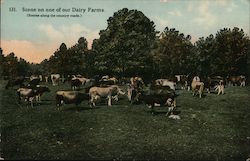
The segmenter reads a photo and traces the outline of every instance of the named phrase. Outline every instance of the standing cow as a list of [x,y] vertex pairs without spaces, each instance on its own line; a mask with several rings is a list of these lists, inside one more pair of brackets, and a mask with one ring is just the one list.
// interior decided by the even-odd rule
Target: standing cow
[[51,79],[53,87],[54,86],[59,85],[60,78],[60,74],[51,74]]

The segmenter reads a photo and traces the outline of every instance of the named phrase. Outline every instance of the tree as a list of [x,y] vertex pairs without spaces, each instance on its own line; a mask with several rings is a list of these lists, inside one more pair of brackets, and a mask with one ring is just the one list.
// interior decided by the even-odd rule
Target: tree
[[249,48],[250,42],[249,37],[246,36],[243,30],[236,27],[235,27],[231,30],[232,29],[225,28],[216,33],[216,42],[217,56],[215,61],[217,64],[218,68],[221,72],[225,72],[229,74],[230,75],[247,74],[247,55],[249,52]]
[[129,10],[125,8],[114,13],[113,17],[111,17],[107,20],[108,24],[106,29],[100,31],[100,38],[94,41],[92,47],[95,57],[94,65],[100,72],[108,74],[114,73],[120,75],[134,75],[140,73],[147,75],[146,71],[148,71],[150,64],[152,64],[151,58],[150,51],[155,40],[156,36],[155,26],[153,22],[148,19],[142,12],[135,10]]
[[152,51],[153,58],[154,62],[154,69],[157,71],[154,73],[159,73],[162,75],[157,75],[157,77],[163,77],[170,76],[176,74],[186,74],[191,71],[193,70],[192,64],[194,55],[194,47],[191,42],[191,36],[189,35],[185,36],[183,33],[179,33],[179,31],[174,28],[170,29],[167,26],[162,33],[160,35],[155,44],[155,48]]
[[[87,67],[85,60],[86,55],[88,52],[87,45],[87,41],[84,37],[80,37],[77,44],[69,48],[68,49],[65,43],[62,43],[57,51],[52,55],[48,61],[48,68],[52,70],[49,72],[54,73],[58,73],[63,75],[76,74],[86,74],[86,65]],[[47,69],[47,61],[43,62],[44,67],[46,67]]]

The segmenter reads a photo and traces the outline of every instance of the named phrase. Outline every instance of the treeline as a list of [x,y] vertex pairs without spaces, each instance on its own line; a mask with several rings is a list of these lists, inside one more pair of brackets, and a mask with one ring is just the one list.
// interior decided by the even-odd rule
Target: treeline
[[169,29],[167,26],[162,33],[156,32],[154,22],[147,18],[142,12],[135,10],[129,10],[126,8],[120,10],[107,20],[108,25],[106,29],[99,31],[100,38],[93,40],[92,49],[88,50],[87,45],[87,40],[83,37],[79,38],[78,43],[68,49],[66,44],[62,43],[49,59],[46,59],[39,64],[30,64],[23,59],[19,59],[12,53],[4,57],[1,51],[1,71],[2,75],[18,75],[58,73],[66,75],[71,74],[81,74],[88,77],[98,74],[104,75],[105,74],[119,76],[127,76],[138,75],[147,78],[156,78],[170,76],[176,74],[222,75],[221,76],[244,74],[242,75],[248,75],[249,65],[250,61],[248,55],[250,52],[250,40],[243,30],[236,27],[232,29],[228,28],[221,29],[214,35],[210,35],[206,37],[202,37],[193,44],[191,42],[191,36],[184,34],[173,28]]

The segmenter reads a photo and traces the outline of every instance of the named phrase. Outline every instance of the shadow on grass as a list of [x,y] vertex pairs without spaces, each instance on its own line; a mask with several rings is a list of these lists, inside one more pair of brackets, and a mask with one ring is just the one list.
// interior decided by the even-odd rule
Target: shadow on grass
[[78,106],[64,107],[62,107],[62,111],[82,111],[93,110],[101,108],[102,107],[95,106],[97,107],[92,107],[94,108],[87,106],[89,105],[78,105]]

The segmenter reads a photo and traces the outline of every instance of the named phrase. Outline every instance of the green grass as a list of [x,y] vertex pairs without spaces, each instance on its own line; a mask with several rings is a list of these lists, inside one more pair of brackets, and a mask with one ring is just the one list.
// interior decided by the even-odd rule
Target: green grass
[[153,115],[146,105],[130,105],[125,97],[120,100],[111,107],[107,107],[105,103],[93,109],[89,108],[87,101],[83,102],[80,106],[70,105],[65,105],[61,111],[57,110],[55,104],[55,92],[62,89],[66,90],[71,88],[68,84],[53,87],[49,85],[51,92],[42,96],[43,103],[33,108],[17,104],[17,97],[14,89],[6,90],[3,88],[6,82],[0,80],[1,126],[1,156],[6,159],[96,159],[106,160],[109,159],[145,159],[154,160],[158,159],[175,160],[245,160],[250,156],[250,101],[249,99],[250,87],[227,87],[225,90],[226,94],[218,96],[215,94],[205,94],[204,98],[193,97],[190,92],[182,90],[178,91],[180,94],[177,99],[177,110],[181,111],[180,116],[182,120],[174,120],[170,119],[165,116],[166,109],[158,107],[156,109],[157,113]]

